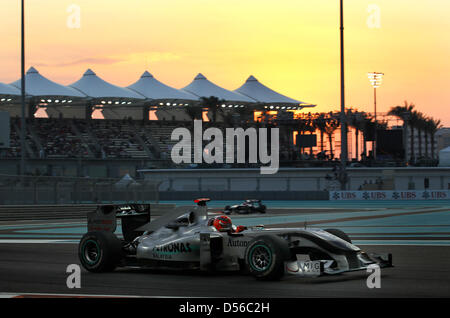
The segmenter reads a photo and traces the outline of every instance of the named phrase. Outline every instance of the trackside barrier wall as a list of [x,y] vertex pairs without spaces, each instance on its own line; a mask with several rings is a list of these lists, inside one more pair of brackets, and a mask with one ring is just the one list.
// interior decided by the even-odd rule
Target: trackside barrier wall
[[[74,205],[51,205],[29,206],[24,205],[20,206],[16,205],[12,206],[0,206],[0,220],[36,220],[59,219],[84,219],[87,217],[87,213],[95,211],[97,209],[97,205],[93,204],[78,204]],[[152,217],[161,215],[175,207],[175,204],[156,204],[150,203],[150,209]]]
[[412,190],[407,190],[403,191],[399,190],[400,191],[329,191],[329,200],[334,201],[368,200],[380,201],[385,200],[395,200],[399,201],[404,200],[450,200],[450,190],[424,190],[420,191]]
[[277,200],[328,200],[329,196],[328,191],[160,191],[159,196],[160,200],[164,201],[169,200],[190,200],[199,196],[211,198],[213,201],[222,200],[234,200],[241,201],[245,199]]

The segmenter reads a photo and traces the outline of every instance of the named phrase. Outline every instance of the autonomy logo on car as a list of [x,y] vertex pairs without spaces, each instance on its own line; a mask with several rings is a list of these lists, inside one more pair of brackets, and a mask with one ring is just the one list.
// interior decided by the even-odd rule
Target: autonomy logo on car
[[248,245],[248,241],[235,240],[229,239],[228,242],[227,246],[230,247],[247,247]]
[[172,254],[179,253],[188,253],[193,252],[191,248],[190,243],[169,243],[171,244],[156,246],[153,248],[153,252],[166,253],[174,253]]

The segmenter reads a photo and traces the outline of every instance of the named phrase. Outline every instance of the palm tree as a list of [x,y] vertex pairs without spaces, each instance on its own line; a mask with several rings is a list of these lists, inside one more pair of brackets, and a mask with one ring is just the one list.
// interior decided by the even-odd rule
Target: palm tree
[[[304,130],[310,133],[310,135],[313,135],[316,130],[314,123],[314,120],[311,113],[308,113],[306,120],[306,126]],[[312,157],[313,151],[313,147],[311,144],[310,149],[310,154]]]
[[214,96],[209,96],[211,97],[201,97],[201,104],[205,107],[212,111],[213,117],[213,122],[217,122],[217,116],[218,112],[223,112],[223,108],[220,106],[225,103],[225,101]]
[[202,107],[194,106],[186,106],[185,111],[187,115],[192,119],[190,120],[202,119]]
[[347,115],[348,125],[354,128],[355,130],[355,155],[357,161],[359,157],[359,133],[363,131],[365,126],[365,117],[367,117],[367,114],[363,112],[355,111],[354,112],[351,108],[347,111]]
[[442,129],[441,120],[439,120],[429,119],[429,124],[428,131],[430,135],[431,139],[431,156],[433,160],[435,157],[435,153],[434,155],[435,149],[435,134],[441,127]]
[[420,120],[416,111],[412,111],[410,115],[409,122],[408,121],[410,128],[411,133],[410,140],[410,148],[411,150],[410,155],[410,159],[411,163],[414,163],[416,158],[415,159],[414,139],[415,141],[414,134],[414,130],[418,125]]
[[[388,114],[396,117],[402,120],[403,122],[404,147],[405,149],[405,161],[407,161],[406,153],[407,145],[406,147],[407,141],[407,136],[408,126],[410,123],[414,108],[414,104],[410,104],[408,105],[407,101],[405,101],[403,106],[396,106],[392,107]],[[411,160],[413,159],[414,155],[414,128],[412,124],[411,126],[411,149],[410,147]]]
[[[372,140],[372,144],[373,146],[374,135],[376,132],[376,123],[374,118],[368,115],[364,117],[363,122],[363,126],[364,150],[364,154],[366,158],[367,156],[367,141],[370,136],[370,140]],[[373,149],[372,152],[373,154]]]
[[240,121],[243,122],[253,122],[254,109],[249,106],[246,106],[242,107],[234,108],[234,109],[239,115]]
[[424,115],[421,112],[415,111],[413,116],[415,117],[416,123],[416,128],[418,132],[418,157],[421,158],[422,156],[422,133],[426,128],[426,119]]
[[326,128],[327,122],[324,112],[319,114],[315,114],[317,115],[313,121],[314,128],[319,130],[320,136],[320,151],[323,152],[324,150],[324,136]]
[[425,150],[425,158],[428,159],[429,159],[429,150],[428,152],[429,146],[428,139],[430,131],[430,124],[432,119],[428,117],[426,118],[424,118],[424,132]]
[[[299,135],[303,135],[308,129],[308,121],[306,118],[300,117],[297,119],[296,120],[296,130],[297,130]],[[303,154],[303,148],[302,148],[300,150]],[[296,145],[299,146],[301,145]]]
[[330,152],[330,158],[333,159],[334,157],[332,138],[332,137],[337,128],[341,125],[340,124],[338,117],[334,116],[332,112],[330,112],[328,117],[326,119],[325,133],[327,134],[329,140]]
[[[351,109],[347,109],[346,113],[347,123],[347,129],[351,128],[351,127],[356,129],[355,124],[356,126],[356,117],[354,111],[353,113],[353,109],[349,108]],[[357,143],[357,139],[355,142]],[[356,147],[358,147],[357,144]],[[355,134],[356,136],[356,133]]]

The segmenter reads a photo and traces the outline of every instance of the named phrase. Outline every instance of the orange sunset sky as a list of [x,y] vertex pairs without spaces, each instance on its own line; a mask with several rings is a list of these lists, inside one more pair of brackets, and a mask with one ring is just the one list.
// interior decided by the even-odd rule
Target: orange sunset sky
[[[66,85],[75,82],[89,66],[102,78],[114,84],[126,86],[137,80],[144,70],[148,70],[161,81],[177,88],[187,86],[199,71],[216,84],[231,90],[238,88],[252,74],[266,85],[290,97],[318,105],[316,111],[338,110],[339,106],[339,1],[325,0],[306,1],[298,0],[93,0],[26,0],[27,67],[34,66],[49,79]],[[385,112],[392,106],[402,104],[406,100],[416,104],[417,109],[430,116],[441,119],[446,126],[450,126],[450,94],[449,85],[450,63],[450,0],[423,1],[415,0],[345,0],[346,72],[346,106],[368,111],[373,111],[373,90],[367,78],[368,71],[385,72],[383,83],[378,92],[378,111]],[[18,79],[20,71],[20,0],[1,0],[0,5],[1,27],[0,82],[9,83]],[[372,3],[380,8],[380,28],[370,28],[367,23],[372,14],[367,11]],[[67,11],[73,3],[80,8],[80,28],[68,28],[67,22],[75,11]]]

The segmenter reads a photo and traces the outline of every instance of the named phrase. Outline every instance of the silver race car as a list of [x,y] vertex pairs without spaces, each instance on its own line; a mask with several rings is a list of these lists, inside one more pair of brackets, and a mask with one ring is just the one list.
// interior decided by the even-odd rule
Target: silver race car
[[[300,276],[316,276],[336,274],[351,271],[364,270],[370,265],[376,264],[381,267],[392,267],[392,254],[367,254],[351,243],[350,238],[343,232],[337,229],[287,228],[267,228],[263,226],[245,227],[232,225],[229,217],[225,215],[208,216],[206,204],[210,199],[196,199],[197,206],[178,207],[150,222],[150,205],[99,206],[96,211],[88,214],[88,232],[82,237],[78,248],[79,258],[83,267],[90,272],[100,272],[111,271],[118,267],[166,268],[196,269],[204,271],[244,271],[261,280],[278,280],[285,274]],[[117,219],[121,219],[122,238],[116,236]]]
[[252,200],[246,199],[243,203],[230,206],[228,205],[225,207],[223,212],[228,215],[233,214],[231,213],[242,214],[247,214],[259,212],[260,213],[266,213],[266,206],[262,204],[261,200],[257,200],[253,199]]

